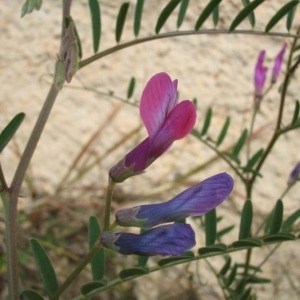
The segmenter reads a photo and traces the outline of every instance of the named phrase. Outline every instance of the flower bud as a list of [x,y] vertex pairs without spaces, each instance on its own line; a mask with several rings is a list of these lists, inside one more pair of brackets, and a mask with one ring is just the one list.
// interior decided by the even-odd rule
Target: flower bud
[[189,224],[184,224],[176,223],[178,224],[165,225],[153,228],[141,234],[128,233],[108,231],[102,232],[101,241],[104,247],[114,250],[122,254],[127,255],[133,254],[147,256],[161,255],[165,256],[168,255],[175,256],[180,255],[192,248],[195,244],[195,233]]

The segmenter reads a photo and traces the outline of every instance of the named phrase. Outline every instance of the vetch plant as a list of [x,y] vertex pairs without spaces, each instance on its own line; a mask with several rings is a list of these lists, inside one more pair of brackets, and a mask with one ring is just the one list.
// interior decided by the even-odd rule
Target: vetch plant
[[[118,299],[116,291],[126,292],[126,284],[135,280],[136,284],[141,284],[138,278],[180,265],[186,266],[180,272],[186,280],[187,291],[203,298],[203,286],[194,281],[205,268],[187,268],[197,261],[207,264],[212,276],[216,277],[218,284],[211,288],[220,299],[259,299],[259,291],[253,286],[269,284],[272,280],[272,274],[264,276],[263,267],[280,246],[284,248],[288,241],[299,240],[299,230],[300,208],[288,213],[284,211],[285,201],[299,181],[300,166],[298,162],[292,171],[286,169],[287,164],[280,161],[282,174],[286,173],[287,183],[283,192],[274,199],[270,196],[265,200],[271,208],[267,215],[259,214],[257,186],[258,180],[267,185],[275,184],[266,179],[269,171],[264,162],[276,163],[271,155],[278,141],[289,132],[300,130],[300,103],[289,90],[296,82],[300,59],[300,29],[295,29],[296,9],[300,1],[288,1],[275,12],[262,28],[256,28],[256,19],[261,17],[256,9],[268,5],[267,0],[239,1],[240,9],[235,16],[225,16],[224,20],[229,20],[230,24],[219,26],[219,15],[226,12],[223,8],[231,3],[212,0],[202,6],[194,25],[189,30],[181,30],[189,9],[199,10],[192,1],[178,0],[167,1],[157,17],[155,27],[147,29],[147,35],[142,34],[143,20],[148,17],[149,2],[141,0],[122,3],[115,17],[115,45],[109,48],[100,49],[100,42],[103,32],[109,34],[109,29],[103,27],[101,15],[109,8],[102,5],[102,1],[94,0],[87,1],[90,11],[94,54],[84,58],[77,19],[71,14],[72,0],[62,0],[62,27],[56,63],[52,82],[36,122],[10,182],[2,164],[4,157],[0,156],[0,193],[3,205],[1,212],[5,228],[5,255],[0,254],[1,270],[7,270],[6,276],[0,273],[1,281],[7,283],[8,299],[28,299],[88,299],[109,290],[109,297]],[[178,101],[178,82],[170,77],[179,78],[175,72],[170,75],[163,71],[166,67],[162,63],[161,72],[153,75],[146,85],[138,102],[140,115],[148,135],[107,171],[108,182],[105,199],[98,199],[100,204],[105,203],[101,220],[94,216],[86,217],[87,236],[88,248],[80,258],[69,250],[67,242],[63,242],[59,252],[53,241],[61,242],[60,230],[49,237],[38,230],[33,231],[34,237],[30,239],[30,247],[24,246],[24,232],[20,233],[23,218],[30,220],[29,224],[34,225],[34,217],[40,214],[39,210],[19,218],[19,200],[25,176],[43,130],[60,91],[80,74],[81,69],[109,55],[145,42],[177,37],[180,44],[186,35],[201,39],[202,34],[213,35],[271,36],[284,40],[270,68],[266,59],[270,50],[263,45],[258,49],[254,46],[259,58],[253,60],[253,81],[248,84],[253,90],[254,105],[250,125],[240,129],[241,135],[226,147],[222,143],[231,136],[230,126],[235,120],[230,111],[220,131],[216,136],[210,130],[214,113],[213,108],[209,108],[205,116],[197,101],[186,100]],[[191,169],[175,177],[171,185],[175,189],[180,184],[189,185],[171,200],[152,203],[150,199],[138,199],[148,204],[136,204],[132,207],[121,201],[115,201],[114,194],[116,185],[125,182],[130,186],[137,175],[141,176],[152,163],[159,163],[159,157],[165,154],[175,141],[184,138],[190,134],[194,141],[211,150],[216,156],[202,164],[195,156]],[[256,116],[264,108],[264,97],[274,88],[278,89],[272,112],[272,133],[253,145],[256,135]],[[0,131],[0,154],[7,147],[25,118],[25,113],[17,113]],[[126,99],[111,92],[104,94],[134,105],[135,70],[128,70],[131,77]],[[27,268],[29,250],[36,264],[35,272],[41,276],[41,283],[28,284],[26,276],[21,276],[23,268],[26,272],[33,269],[31,261]],[[43,9],[41,0],[26,0],[21,11],[22,18],[35,10]],[[61,255],[68,252],[68,274],[63,278],[57,276]],[[132,15],[134,38],[124,41],[123,32],[125,24]],[[223,161],[215,167],[222,170],[204,180],[203,167],[209,169],[212,163]],[[286,18],[286,31],[274,31],[275,25]],[[75,159],[73,166],[80,160],[92,143],[87,143]],[[165,22],[170,22],[168,29],[172,26],[170,16],[177,17],[176,29],[166,30]],[[239,30],[239,25],[248,21],[251,27],[247,30]],[[208,258],[220,255],[220,261],[217,266]],[[129,260],[122,256],[122,264],[117,260],[120,255],[133,255]],[[199,76],[187,70],[185,74],[187,80],[192,76]],[[131,295],[121,295],[127,298],[138,298],[130,288]],[[258,226],[252,222],[255,216],[262,222]],[[206,241],[198,247],[195,241],[202,238]],[[73,226],[64,220],[63,229]],[[114,209],[116,221],[109,220]],[[292,114],[286,108],[292,104],[294,108]],[[232,253],[243,251],[237,259]],[[50,259],[47,248],[54,250]],[[268,69],[272,70],[268,86]],[[127,14],[130,8],[134,8],[134,14]],[[231,225],[223,225],[222,220],[228,221]],[[82,243],[75,248],[85,249]],[[209,18],[213,23],[213,28],[209,27]],[[201,129],[196,122],[204,122]],[[65,208],[61,206],[53,215]],[[90,91],[96,92],[97,88],[91,87]],[[100,72],[112,72],[109,68]],[[145,71],[144,65],[137,67]],[[202,52],[203,60],[207,53]]]

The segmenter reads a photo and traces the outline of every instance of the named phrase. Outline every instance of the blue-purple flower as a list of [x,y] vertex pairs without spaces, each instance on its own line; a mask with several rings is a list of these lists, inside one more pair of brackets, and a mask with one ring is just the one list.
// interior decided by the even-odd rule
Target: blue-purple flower
[[191,226],[187,224],[176,223],[174,224],[165,225],[153,228],[141,234],[107,231],[102,233],[101,240],[102,244],[107,248],[114,250],[122,254],[127,255],[131,254],[148,256],[161,255],[163,256],[168,255],[176,256],[184,253],[195,245],[195,234]]
[[294,184],[294,183],[300,179],[300,162],[298,162],[290,174],[288,181],[288,185],[290,186]]
[[230,175],[226,173],[220,173],[205,180],[200,183],[193,186],[186,190],[167,202],[155,204],[142,205],[131,208],[122,209],[116,212],[116,223],[122,226],[134,226],[148,228],[155,226],[159,224],[173,222],[184,219],[190,216],[199,216],[204,214],[215,208],[229,196],[233,188],[234,182]]

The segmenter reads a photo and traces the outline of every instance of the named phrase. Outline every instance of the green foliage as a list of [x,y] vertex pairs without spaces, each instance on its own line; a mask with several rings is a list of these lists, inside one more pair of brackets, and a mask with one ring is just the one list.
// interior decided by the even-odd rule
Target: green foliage
[[241,151],[246,141],[248,134],[248,130],[246,129],[244,129],[234,148],[230,155],[232,159],[237,160],[235,161],[239,162],[239,160],[238,158]]
[[145,275],[149,273],[149,269],[144,267],[145,268],[141,268],[142,267],[138,268],[132,268],[124,269],[119,273],[119,277],[124,280],[125,279],[133,277],[136,277],[141,275]]
[[127,14],[129,6],[129,2],[125,2],[121,5],[117,18],[116,25],[115,36],[117,43],[119,43],[121,38],[124,26],[126,19]]
[[216,211],[217,210],[213,209],[205,215],[205,232],[206,242],[206,246],[209,246],[215,243],[216,238],[217,234],[217,222]]
[[230,31],[234,31],[243,20],[248,17],[249,20],[252,27],[256,26],[255,25],[255,18],[254,11],[258,6],[264,2],[266,1],[264,0],[255,0],[251,2],[247,1],[243,1],[245,6],[244,9],[241,10],[232,22],[229,29]]
[[251,233],[251,228],[253,216],[253,210],[252,203],[250,200],[246,200],[246,201],[244,204],[244,205],[241,216],[240,225],[239,235],[239,239],[244,239],[249,237]]
[[44,249],[39,242],[35,239],[31,239],[30,242],[33,253],[37,267],[44,284],[44,286],[49,296],[54,295],[58,288],[58,283],[57,281],[55,272],[51,262],[47,254]]
[[[91,266],[92,274],[94,282],[95,281],[101,281],[103,278],[105,270],[105,255],[104,250],[105,249],[101,248],[90,262]],[[88,235],[89,249],[91,250],[93,247],[98,241],[100,237],[101,231],[100,226],[98,220],[95,216],[91,216],[89,220],[88,229]]]
[[189,0],[181,0],[181,3],[178,16],[177,23],[177,28],[178,30],[181,26],[184,20],[186,13],[189,3]]
[[34,290],[26,289],[28,290],[23,290],[20,295],[21,296],[25,298],[27,300],[45,300],[45,298],[43,297],[35,291]]
[[209,108],[206,113],[206,115],[204,121],[203,127],[201,131],[201,134],[202,136],[206,135],[210,125],[212,116],[213,113],[212,108]]
[[225,122],[220,133],[218,138],[216,144],[217,147],[221,145],[224,140],[224,139],[226,136],[228,129],[230,125],[230,117],[227,117]]
[[[295,1],[291,1],[287,3],[272,17],[268,23],[265,28],[265,31],[268,32],[287,14],[291,12],[293,13],[293,11],[295,8],[295,6],[299,4],[299,1],[297,0]],[[292,19],[290,15],[289,14],[289,19],[287,29],[288,29],[288,31],[292,24]]]
[[42,0],[26,0],[22,7],[21,14],[21,18],[25,16],[26,14],[30,14],[31,13],[35,10],[40,10],[42,4]]
[[19,113],[14,117],[2,131],[0,134],[0,154],[6,146],[15,134],[25,117],[25,114],[23,113]]
[[144,0],[137,0],[136,9],[135,8],[134,25],[134,33],[136,37],[139,35],[140,28],[142,19],[142,15],[144,3]]
[[171,0],[165,7],[162,11],[158,18],[155,28],[155,33],[158,34],[165,23],[174,10],[181,1],[182,0]]
[[198,19],[195,26],[195,30],[197,31],[201,28],[203,24],[211,14],[212,13],[216,10],[219,4],[220,4],[222,0],[211,0],[203,10]]
[[100,288],[106,286],[107,282],[104,280],[100,281],[96,281],[85,283],[85,284],[81,286],[81,293],[82,295],[86,295],[94,291],[95,290]]
[[93,39],[93,48],[95,53],[98,52],[100,42],[101,34],[101,15],[100,6],[98,0],[89,0],[89,4],[91,16],[92,25]]
[[129,83],[127,93],[127,99],[131,98],[133,94],[135,86],[135,79],[136,78],[132,77]]

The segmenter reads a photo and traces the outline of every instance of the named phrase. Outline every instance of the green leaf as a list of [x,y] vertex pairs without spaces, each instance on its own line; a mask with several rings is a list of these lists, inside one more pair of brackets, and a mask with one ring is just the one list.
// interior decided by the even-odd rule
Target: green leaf
[[228,233],[234,229],[235,225],[232,225],[228,226],[224,228],[217,232],[217,239],[219,239],[224,235]]
[[251,228],[253,216],[253,210],[252,203],[250,200],[246,200],[246,201],[244,204],[243,209],[241,215],[240,227],[239,232],[239,240],[244,239],[249,237],[251,233]]
[[138,267],[145,267],[149,259],[149,258],[150,257],[146,256],[139,255],[138,258]]
[[125,22],[127,14],[127,13],[129,6],[129,2],[125,2],[121,5],[117,18],[115,34],[115,37],[118,44],[120,40],[122,35],[123,29]]
[[136,78],[132,77],[129,83],[129,84],[127,92],[127,99],[131,98],[132,95],[134,91],[135,85],[135,79]]
[[264,0],[255,0],[251,2],[247,1],[248,2],[249,2],[238,14],[232,22],[229,29],[230,31],[234,31],[239,24],[246,18],[248,17],[251,25],[253,28],[255,25],[255,18],[254,11],[256,8],[257,7],[264,2],[266,1]]
[[226,256],[225,259],[226,260],[225,263],[219,273],[220,274],[224,276],[229,270],[231,265],[231,261],[232,261],[230,256]]
[[230,123],[230,117],[227,117],[225,122],[220,133],[216,143],[217,148],[219,146],[220,146],[226,136]]
[[41,276],[46,290],[48,295],[50,296],[54,294],[58,288],[58,285],[55,272],[50,260],[45,251],[38,241],[35,239],[31,239],[30,242],[34,257],[38,270]]
[[233,159],[237,159],[243,146],[244,146],[246,139],[247,139],[248,131],[246,128],[242,133],[236,145],[231,154],[231,156]]
[[214,8],[213,13],[213,23],[215,27],[217,26],[219,19],[219,5],[218,5]]
[[271,220],[269,233],[272,234],[278,233],[281,227],[282,222],[283,218],[283,209],[284,211],[283,203],[281,199],[280,199],[277,201],[272,214],[272,218]]
[[289,11],[287,15],[286,26],[286,27],[289,32],[292,26],[295,14],[297,8],[296,6],[294,7]]
[[149,273],[149,269],[144,267],[145,268],[131,268],[125,269],[121,271],[120,270],[119,277],[122,279],[131,278],[129,277],[134,277],[142,275],[145,275]]
[[223,0],[211,0],[208,4],[203,10],[198,19],[195,26],[195,31],[198,31],[209,16],[215,9],[220,3]]
[[233,283],[233,282],[236,276],[237,272],[237,266],[235,263],[234,266],[233,266],[229,275],[225,284],[227,288],[228,287]]
[[189,0],[181,0],[181,3],[178,16],[177,23],[177,28],[178,30],[181,26],[183,22],[187,9],[189,2]]
[[214,244],[210,246],[204,247],[202,247],[198,249],[198,253],[201,255],[205,255],[211,253],[217,253],[215,252],[226,253],[227,251],[227,246],[225,244],[221,243],[217,244]]
[[262,284],[271,283],[272,281],[270,279],[256,276],[252,275],[251,274],[248,278],[247,276],[247,283],[254,284]]
[[201,133],[202,136],[206,134],[210,125],[211,122],[212,112],[213,114],[212,109],[211,107],[207,110],[203,126]]
[[18,129],[22,122],[25,116],[25,114],[24,113],[20,113],[15,116],[3,130],[0,134],[0,154],[12,138]]
[[105,280],[101,280],[103,281],[95,281],[86,283],[82,285],[80,290],[82,295],[86,295],[95,290],[104,286],[107,285],[107,281]]
[[261,149],[257,151],[249,160],[247,164],[244,168],[244,171],[247,172],[252,171],[253,168],[259,160],[263,154],[264,153],[264,149]]
[[299,118],[299,114],[300,106],[299,100],[298,99],[295,103],[295,108],[291,124],[294,125],[298,119]]
[[101,33],[101,15],[100,6],[98,0],[89,0],[89,5],[91,16],[92,25],[93,41],[93,45],[94,53],[97,53],[99,48]]
[[141,24],[143,8],[144,4],[144,0],[137,0],[136,9],[135,8],[134,25],[134,34],[136,38],[139,34]]
[[205,232],[206,246],[208,246],[214,244],[216,239],[217,229],[217,223],[216,210],[214,209],[205,214]]
[[295,6],[299,4],[299,2],[298,0],[294,1],[294,0],[287,3],[278,10],[276,14],[272,17],[268,23],[265,28],[265,32],[269,32],[284,16],[292,10]]
[[35,291],[30,289],[25,289],[27,290],[23,290],[20,295],[21,296],[28,300],[45,300],[45,298],[44,298],[39,294]]
[[294,234],[288,233],[278,233],[276,234],[272,234],[267,236],[263,238],[264,243],[282,242],[291,240],[295,240],[296,238]]
[[[254,12],[253,12],[249,14],[248,17],[250,23],[253,28],[255,25],[255,17]],[[244,7],[245,7],[250,4],[250,0],[242,0],[242,1],[244,5]]]
[[21,12],[21,18],[23,17],[27,14],[29,14],[33,12],[33,10],[38,10],[40,9],[42,4],[42,0],[25,0],[27,1],[23,4]]
[[295,222],[299,219],[300,219],[300,209],[297,210],[286,219],[282,224],[282,231],[286,231],[291,230],[292,227]]
[[[94,281],[98,281],[102,280],[104,275],[105,269],[105,257],[104,248],[101,248],[90,262],[93,279]],[[98,220],[95,216],[91,216],[89,219],[88,228],[88,237],[89,249],[91,249],[98,240],[99,240],[101,232],[100,226]]]
[[181,256],[174,257],[170,257],[162,259],[158,261],[158,265],[161,267],[171,264],[181,261],[184,262],[192,260],[194,258],[194,254],[191,252],[189,252]]
[[162,11],[158,18],[155,29],[155,33],[158,34],[165,23],[171,14],[177,6],[181,1],[182,0],[171,0],[165,7]]
[[261,247],[262,243],[262,241],[260,239],[256,238],[246,238],[244,239],[243,239],[233,242],[232,245],[233,248],[246,248]]

